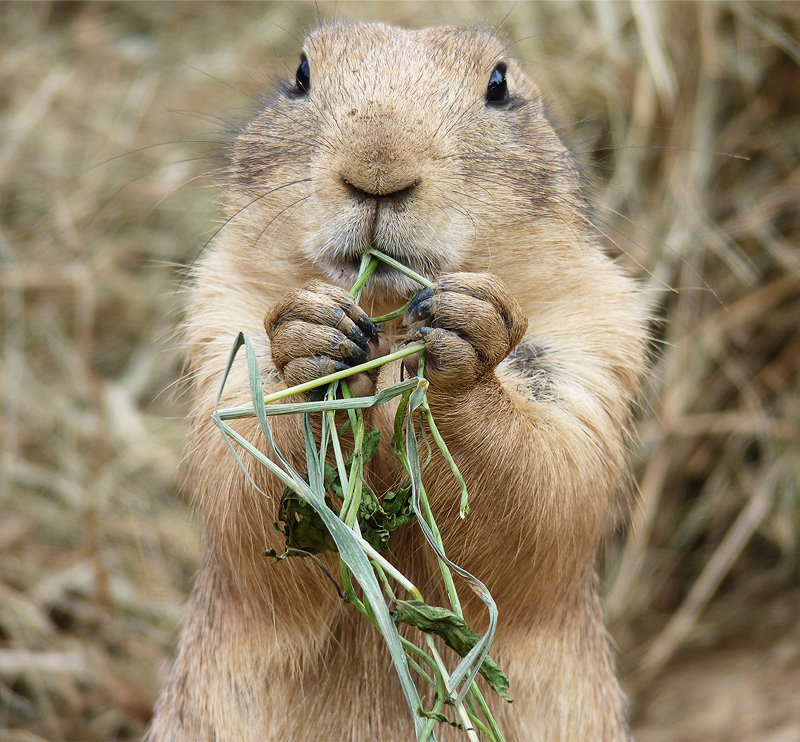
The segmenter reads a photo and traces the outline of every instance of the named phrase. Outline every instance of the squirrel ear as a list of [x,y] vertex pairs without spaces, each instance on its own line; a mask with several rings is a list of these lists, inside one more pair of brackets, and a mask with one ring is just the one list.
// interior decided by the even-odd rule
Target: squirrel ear
[[509,98],[506,76],[506,64],[501,62],[496,66],[491,74],[488,85],[485,98],[487,103],[497,105],[507,103]]

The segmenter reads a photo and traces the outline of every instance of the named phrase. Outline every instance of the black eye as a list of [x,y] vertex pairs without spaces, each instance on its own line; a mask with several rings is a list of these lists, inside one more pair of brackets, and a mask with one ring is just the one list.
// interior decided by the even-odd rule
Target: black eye
[[301,62],[296,72],[296,76],[294,93],[298,95],[305,95],[309,93],[311,88],[310,75],[310,67],[308,61],[305,57],[301,57]]
[[487,89],[485,98],[487,103],[497,105],[507,103],[509,99],[506,77],[506,64],[500,63],[495,68],[491,74]]

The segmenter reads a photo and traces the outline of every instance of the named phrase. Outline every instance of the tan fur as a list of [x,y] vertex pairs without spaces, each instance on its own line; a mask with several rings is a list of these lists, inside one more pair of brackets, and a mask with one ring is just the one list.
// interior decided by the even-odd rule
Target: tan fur
[[[253,474],[269,495],[266,499],[249,486],[210,418],[232,341],[240,329],[253,339],[269,387],[283,385],[277,370],[308,374],[308,357],[330,342],[330,284],[349,289],[362,251],[371,243],[439,282],[460,271],[458,290],[436,294],[440,329],[427,336],[432,359],[429,396],[435,419],[469,486],[471,515],[458,518],[458,492],[444,462],[435,457],[424,476],[449,557],[485,581],[499,606],[500,625],[493,653],[510,675],[513,704],[492,703],[509,742],[626,740],[623,703],[601,614],[594,565],[625,464],[629,410],[643,365],[644,324],[633,285],[600,250],[583,216],[576,177],[566,152],[544,117],[539,93],[495,37],[475,30],[444,28],[412,32],[383,25],[337,25],[310,34],[304,48],[311,70],[311,93],[305,98],[278,93],[236,141],[225,186],[230,220],[198,268],[188,331],[196,392],[192,445],[192,489],[207,534],[208,552],[192,596],[180,650],[150,731],[150,741],[286,742],[403,741],[414,739],[411,721],[379,635],[353,608],[342,603],[321,571],[309,559],[265,560],[260,552],[283,546],[272,526],[282,487],[253,465]],[[431,600],[443,601],[435,564],[414,526],[393,535],[392,558]],[[362,308],[372,316],[394,309],[417,289],[411,282],[384,271],[362,298]],[[274,436],[285,453],[299,463],[304,451],[297,419],[274,418]],[[403,477],[387,446],[381,446],[368,475],[379,492]],[[484,102],[489,76],[502,59],[514,105],[493,108]],[[246,370],[237,364],[225,390],[224,406],[250,402]],[[381,408],[367,416],[388,438],[393,410]],[[485,613],[463,590],[468,618],[479,629],[485,624]],[[384,345],[399,344],[408,329],[398,322],[384,332]],[[308,343],[280,329],[297,320],[309,325]],[[263,448],[255,423],[245,420],[236,427]],[[399,368],[386,368],[376,382],[384,387],[399,380]],[[455,731],[443,728],[439,740],[456,740]]]

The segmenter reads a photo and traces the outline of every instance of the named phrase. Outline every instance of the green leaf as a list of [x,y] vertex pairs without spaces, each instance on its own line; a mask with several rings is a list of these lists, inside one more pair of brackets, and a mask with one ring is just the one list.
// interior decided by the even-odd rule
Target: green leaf
[[[276,525],[285,536],[287,549],[296,549],[313,554],[337,550],[336,543],[330,535],[322,518],[312,506],[293,491],[287,488],[284,493],[279,507],[278,518],[284,525],[283,529]],[[326,497],[326,504],[330,504],[330,499]]]
[[395,492],[391,491],[387,492],[382,503],[382,507],[387,516],[398,521],[397,525],[401,525],[414,521],[415,517],[411,501],[412,487],[410,482]]
[[[397,609],[393,614],[393,620],[416,627],[425,632],[437,635],[463,659],[482,638],[470,628],[462,618],[446,608],[428,605],[419,601],[409,601],[397,600]],[[482,663],[479,671],[495,691],[508,702],[512,700],[508,696],[509,680],[492,658],[487,654]]]
[[438,722],[445,723],[459,729],[463,729],[463,726],[460,722],[452,720],[442,713],[431,711],[426,711],[421,707],[417,710],[417,714],[422,717],[427,719],[431,719]]
[[384,498],[383,503],[379,502],[372,491],[365,487],[358,513],[358,520],[361,525],[364,538],[377,550],[382,551],[388,546],[390,533],[400,527],[416,520],[411,501],[411,487],[410,483],[395,492],[389,491]]
[[[410,483],[394,492],[389,490],[381,503],[370,488],[364,483],[357,515],[363,538],[378,551],[384,551],[388,545],[391,532],[415,520],[411,499],[411,487]],[[282,496],[278,517],[283,526],[275,525],[286,538],[286,547],[298,549],[316,554],[325,551],[335,551],[335,545],[317,512],[290,488],[286,488]],[[341,499],[344,495],[336,467],[326,464],[325,487]],[[326,501],[333,510],[331,498],[327,497]]]
[[290,555],[287,549],[284,553],[280,554],[274,549],[269,549],[262,552],[262,556],[274,559],[276,562],[280,561]]
[[[395,491],[388,491],[382,503],[366,484],[362,482],[362,491],[357,516],[364,539],[378,551],[383,551],[387,548],[391,532],[415,519],[411,497],[411,483]],[[277,518],[284,526],[275,525],[286,538],[286,549],[296,549],[314,554],[337,549],[318,512],[291,488],[287,486],[282,497]],[[346,492],[336,466],[326,463],[323,478],[324,489],[343,500]],[[377,428],[364,434],[362,453],[365,465],[372,457],[380,446],[381,434]],[[348,477],[353,466],[355,455],[352,455],[345,466]],[[326,503],[333,509],[331,498],[326,496]],[[304,481],[308,482],[308,477],[303,477]]]
[[381,431],[378,429],[374,429],[365,433],[363,442],[362,451],[363,463],[366,465],[378,449],[381,439]]

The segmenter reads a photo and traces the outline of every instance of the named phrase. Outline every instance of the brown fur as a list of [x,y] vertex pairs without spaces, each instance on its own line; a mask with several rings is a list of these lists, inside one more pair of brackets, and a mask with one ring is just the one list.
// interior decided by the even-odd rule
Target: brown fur
[[[443,460],[435,458],[424,474],[426,486],[450,558],[485,581],[499,606],[500,626],[493,652],[510,676],[513,704],[493,703],[507,740],[626,740],[623,705],[601,614],[594,565],[624,467],[629,410],[643,365],[644,323],[633,285],[599,248],[583,217],[576,176],[565,151],[543,115],[539,93],[493,35],[451,27],[413,32],[382,25],[338,25],[311,33],[304,50],[311,67],[311,92],[304,98],[278,93],[236,141],[225,186],[230,220],[198,269],[188,332],[196,389],[192,449],[192,487],[209,542],[171,678],[159,703],[149,738],[152,742],[216,740],[220,742],[397,742],[414,739],[411,721],[381,639],[353,608],[344,604],[311,559],[288,559],[278,565],[259,556],[264,549],[283,547],[272,526],[282,486],[252,467],[268,499],[250,487],[209,418],[234,336],[245,330],[256,344],[268,386],[321,372],[308,357],[344,352],[330,336],[330,284],[350,288],[361,251],[371,243],[438,281],[429,346],[429,398],[435,419],[469,486],[471,513],[463,522],[457,515],[458,492]],[[432,557],[413,526],[393,536],[392,559],[433,600],[443,600]],[[382,271],[362,298],[362,307],[372,316],[394,309],[416,290],[412,283]],[[274,418],[274,435],[283,451],[299,462],[304,448],[297,419]],[[493,107],[484,102],[488,78],[500,60],[507,62],[510,105]],[[402,479],[387,445],[378,452],[368,474],[376,491]],[[240,363],[234,367],[222,404],[229,406],[250,402],[246,372]],[[393,411],[382,407],[368,416],[388,440]],[[486,622],[482,607],[467,599],[467,617],[478,629]],[[398,322],[384,332],[384,344],[397,344],[408,330]],[[265,446],[253,421],[239,421],[241,433]],[[386,368],[376,383],[384,386],[399,380],[399,368]],[[439,730],[440,740],[456,739],[453,729]],[[300,333],[284,331],[295,321],[305,322]]]

